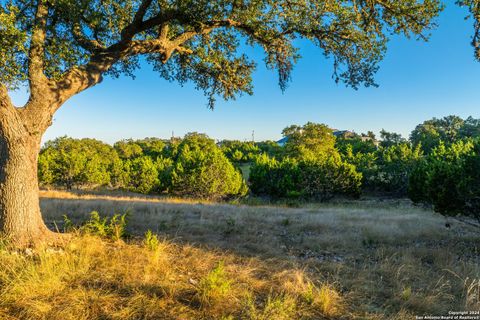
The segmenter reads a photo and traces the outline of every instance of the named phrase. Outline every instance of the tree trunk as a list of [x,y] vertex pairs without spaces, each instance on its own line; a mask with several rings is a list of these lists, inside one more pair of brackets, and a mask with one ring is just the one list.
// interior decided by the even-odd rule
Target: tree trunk
[[54,234],[47,228],[43,221],[40,210],[39,199],[39,192],[37,172],[37,163],[40,146],[40,135],[31,137],[33,136],[23,133],[21,129],[16,132],[7,132],[3,129],[0,133],[0,235],[6,238],[9,243],[22,247],[35,245],[39,243],[52,243],[55,238]]

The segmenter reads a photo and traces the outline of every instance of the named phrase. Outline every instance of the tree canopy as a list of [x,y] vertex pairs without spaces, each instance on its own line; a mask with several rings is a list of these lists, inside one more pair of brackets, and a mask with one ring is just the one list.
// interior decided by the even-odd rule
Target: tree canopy
[[390,33],[427,39],[429,30],[435,26],[434,19],[443,7],[439,0],[407,0],[403,1],[383,0],[359,0],[355,1],[313,0],[292,1],[288,0],[167,1],[137,0],[49,0],[27,1],[23,0],[1,1],[0,9],[0,83],[12,89],[28,79],[32,96],[41,95],[39,84],[48,81],[48,87],[57,92],[57,107],[71,96],[101,81],[103,73],[115,76],[122,74],[133,75],[134,70],[139,67],[139,55],[145,55],[147,60],[163,78],[182,83],[191,81],[208,96],[211,108],[217,96],[229,99],[243,93],[252,93],[251,75],[257,64],[242,51],[245,45],[259,46],[264,49],[266,66],[278,71],[280,88],[285,89],[293,66],[299,56],[295,39],[306,39],[311,41],[333,60],[335,79],[355,88],[361,85],[374,85],[374,74],[385,52]]

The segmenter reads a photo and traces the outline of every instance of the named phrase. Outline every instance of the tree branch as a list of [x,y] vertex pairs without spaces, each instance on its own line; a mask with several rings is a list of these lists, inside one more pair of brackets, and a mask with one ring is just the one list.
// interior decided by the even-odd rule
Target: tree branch
[[75,39],[80,46],[84,49],[90,52],[94,53],[105,49],[105,47],[97,41],[95,40],[90,39],[86,36],[84,34],[82,31],[81,26],[80,24],[74,24],[72,27],[72,33]]
[[[186,54],[192,53],[190,49],[180,46],[192,38],[197,35],[206,34],[217,28],[224,27],[236,27],[246,31],[250,30],[247,26],[230,19],[222,20],[213,20],[206,23],[200,31],[186,31],[172,40],[168,40],[168,22],[175,20],[183,21],[184,17],[179,13],[175,11],[168,11],[161,15],[158,15],[142,22],[142,20],[152,0],[144,0],[141,5],[132,23],[122,31],[122,38],[116,43],[105,49],[101,50],[94,54],[86,65],[80,67],[76,67],[66,72],[64,76],[58,81],[51,85],[51,90],[54,92],[56,104],[55,102],[50,109],[51,115],[70,97],[80,92],[101,82],[104,74],[118,61],[129,56],[144,54],[159,53],[163,55],[162,61],[165,63],[175,51]],[[135,34],[160,26],[159,38],[150,40],[132,40]]]
[[133,38],[133,37],[138,31],[143,21],[145,14],[152,2],[152,0],[143,0],[138,9],[131,24],[124,28],[121,33],[121,38],[124,39],[128,40]]
[[28,71],[28,75],[30,86],[31,95],[33,98],[43,89],[39,86],[47,80],[47,78],[44,74],[44,50],[46,35],[46,28],[48,12],[48,8],[45,0],[38,0],[34,24],[30,44],[28,62],[29,60]]

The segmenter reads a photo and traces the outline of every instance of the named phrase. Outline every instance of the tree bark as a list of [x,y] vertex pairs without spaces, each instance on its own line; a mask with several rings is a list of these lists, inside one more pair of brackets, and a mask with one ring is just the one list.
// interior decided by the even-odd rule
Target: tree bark
[[25,108],[15,108],[9,98],[5,87],[0,85],[0,238],[4,238],[10,243],[18,247],[34,246],[41,243],[54,244],[62,237],[50,231],[44,223],[40,212],[38,179],[37,172],[37,164],[42,134],[48,126],[48,121],[43,120],[47,118],[41,114],[36,117],[32,117]]
[[52,232],[47,228],[42,219],[39,202],[39,191],[37,173],[37,162],[40,145],[39,139],[25,135],[19,137],[14,134],[0,134],[0,233],[8,242],[20,247],[31,246],[40,243],[53,243],[55,238]]

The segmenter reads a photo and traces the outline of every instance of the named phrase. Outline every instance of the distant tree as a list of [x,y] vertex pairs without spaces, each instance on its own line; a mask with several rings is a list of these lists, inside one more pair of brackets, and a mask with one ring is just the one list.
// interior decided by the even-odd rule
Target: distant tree
[[141,147],[143,155],[147,155],[155,159],[156,158],[164,154],[164,150],[166,146],[166,142],[164,140],[157,138],[146,138],[140,140],[134,141]]
[[336,195],[347,195],[356,197],[360,195],[360,191],[362,175],[356,171],[354,166],[343,161],[338,154],[332,156],[313,158],[309,157],[296,159],[287,157],[279,161],[264,154],[258,158],[251,169],[249,180],[251,185],[252,192],[259,195],[267,195],[276,198],[287,198],[298,197],[323,201],[331,198]]
[[410,135],[410,141],[415,145],[421,145],[424,151],[428,153],[440,144],[440,140],[446,143],[452,143],[461,138],[460,132],[464,125],[464,120],[457,116],[452,115],[439,119],[435,118],[425,121],[421,124],[417,125]]
[[[398,196],[406,196],[407,194],[409,178],[416,165],[423,158],[423,153],[420,147],[421,146],[413,147],[408,143],[400,143],[402,144],[393,145],[389,147],[379,149],[376,155],[375,166],[375,170],[368,172],[372,175],[365,177],[367,180],[366,184],[373,190],[392,194]],[[364,171],[359,168],[360,173]]]
[[480,137],[480,119],[476,119],[470,116],[467,119],[466,118],[462,127],[459,132],[460,137],[465,138],[473,138]]
[[400,134],[391,132],[387,132],[386,130],[382,129],[380,132],[380,136],[381,140],[380,145],[387,148],[392,146],[401,144],[406,142],[406,139],[401,136]]
[[[252,94],[252,73],[257,64],[244,53],[244,43],[264,49],[267,67],[278,71],[280,88],[285,89],[295,62],[299,56],[295,43],[302,39],[313,41],[334,63],[334,79],[353,87],[375,85],[373,77],[384,54],[389,34],[398,34],[426,38],[426,34],[434,25],[433,21],[442,7],[439,0],[326,1],[312,0],[295,3],[283,0],[237,1],[172,1],[128,0],[109,1],[91,0],[79,1],[13,0],[0,2],[0,150],[0,222],[0,232],[9,239],[23,245],[37,241],[54,240],[59,236],[50,233],[42,221],[38,196],[37,163],[42,135],[51,124],[56,111],[73,96],[101,82],[105,75],[131,74],[142,65],[138,57],[143,56],[163,78],[181,83],[191,82],[208,96],[209,107],[213,107],[216,98],[231,99],[243,93]],[[22,85],[28,86],[30,96],[24,108],[16,108],[9,98],[8,91]]]
[[480,139],[466,141],[460,141],[447,145],[442,142],[439,146],[433,149],[430,155],[420,162],[410,177],[409,190],[409,196],[415,202],[424,202],[432,204],[435,210],[441,214],[454,216],[459,215],[471,216],[480,222]]
[[354,165],[357,171],[362,174],[362,189],[369,191],[373,190],[377,191],[378,187],[375,182],[375,177],[378,172],[379,168],[379,150],[372,151],[368,152],[361,151],[354,152],[354,145],[347,144],[342,152],[341,150],[343,159],[348,163]]
[[221,149],[230,160],[236,163],[242,163],[251,162],[254,158],[260,154],[260,150],[257,145],[253,142],[243,142],[236,140],[224,140],[219,143]]
[[335,151],[335,141],[336,139],[331,129],[327,126],[323,124],[318,124],[310,122],[302,126],[293,125],[284,129],[282,133],[288,139],[285,145],[285,152],[286,156],[303,158],[304,157],[314,157],[328,153],[331,153]]
[[351,138],[337,138],[335,145],[339,152],[345,155],[349,152],[352,152],[353,154],[362,153],[369,153],[374,152],[378,149],[375,143],[375,140],[370,138],[366,140],[359,136]]
[[266,154],[271,157],[279,157],[283,154],[283,149],[277,142],[273,141],[263,141],[259,142],[256,142],[255,145],[259,148],[260,152]]
[[376,141],[376,136],[372,131],[368,131],[366,135],[371,141]]
[[122,159],[130,159],[144,155],[143,154],[143,150],[140,144],[135,141],[130,139],[131,140],[125,140],[119,141],[114,144],[114,147],[118,154]]

